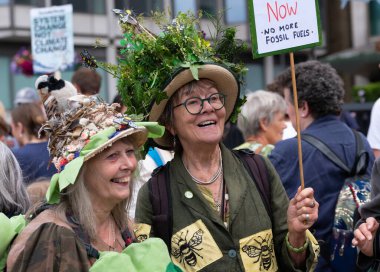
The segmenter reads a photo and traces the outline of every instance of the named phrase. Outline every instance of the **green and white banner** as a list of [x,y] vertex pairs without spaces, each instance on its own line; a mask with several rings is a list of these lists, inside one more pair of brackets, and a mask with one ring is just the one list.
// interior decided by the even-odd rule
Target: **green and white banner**
[[320,45],[322,41],[321,34],[321,27],[318,4],[318,0],[249,0],[250,25],[253,56],[255,58],[295,51],[304,48],[314,47]]

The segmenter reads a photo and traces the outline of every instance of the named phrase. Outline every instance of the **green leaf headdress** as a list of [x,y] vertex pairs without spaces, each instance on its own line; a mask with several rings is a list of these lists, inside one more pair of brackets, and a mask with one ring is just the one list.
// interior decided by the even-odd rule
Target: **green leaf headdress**
[[[242,103],[239,97],[241,78],[246,70],[242,63],[238,63],[236,57],[244,50],[245,45],[235,39],[236,28],[222,28],[219,19],[213,19],[216,31],[215,35],[211,36],[211,40],[206,40],[204,32],[200,30],[200,14],[196,17],[190,13],[178,13],[177,17],[170,21],[161,13],[154,13],[153,18],[161,30],[157,36],[148,30],[139,22],[141,18],[134,17],[131,11],[113,10],[119,17],[119,24],[123,32],[123,37],[120,43],[119,60],[118,65],[111,65],[106,63],[96,62],[91,67],[99,67],[109,72],[118,78],[118,90],[122,97],[129,114],[143,114],[143,118],[153,121],[157,121],[162,113],[168,100],[175,91],[189,82],[202,78],[206,78],[215,82],[218,90],[226,95],[226,106],[227,119],[235,119],[239,107]],[[155,139],[157,145],[167,149],[172,149],[172,142],[171,135],[167,132],[162,138]],[[91,55],[85,63],[91,63]]]

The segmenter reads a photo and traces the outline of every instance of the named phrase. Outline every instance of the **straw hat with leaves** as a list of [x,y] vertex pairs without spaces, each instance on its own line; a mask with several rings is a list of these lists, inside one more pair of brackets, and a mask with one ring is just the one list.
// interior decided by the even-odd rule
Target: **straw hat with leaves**
[[[135,18],[130,11],[113,10],[119,17],[119,23],[123,32],[123,38],[121,42],[120,56],[118,65],[98,62],[86,51],[81,53],[86,66],[94,68],[100,67],[118,78],[118,89],[127,108],[127,112],[131,114],[143,113],[142,117],[151,121],[158,121],[165,108],[170,97],[180,88],[193,80],[208,79],[216,83],[218,90],[226,96],[225,106],[226,110],[226,120],[236,119],[237,110],[243,102],[239,97],[242,76],[246,70],[243,64],[236,62],[236,57],[244,49],[244,45],[235,39],[236,28],[222,28],[218,20],[214,19],[216,32],[209,42],[205,37],[205,33],[200,30],[200,14],[196,17],[190,13],[179,13],[175,19],[168,21],[162,13],[154,13],[153,18],[162,31],[157,35],[153,34],[142,25],[139,18]],[[167,149],[173,149],[173,137],[167,130],[163,137],[154,139],[156,146]]]

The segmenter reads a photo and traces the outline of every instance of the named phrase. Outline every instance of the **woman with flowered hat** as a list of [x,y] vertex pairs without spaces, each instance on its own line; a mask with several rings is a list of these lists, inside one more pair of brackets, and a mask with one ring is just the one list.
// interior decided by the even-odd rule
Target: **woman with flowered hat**
[[26,216],[28,223],[12,244],[7,262],[7,271],[155,271],[170,271],[173,267],[163,242],[158,239],[149,240],[145,245],[133,243],[134,238],[131,232],[131,223],[128,219],[125,207],[130,199],[137,162],[136,153],[145,142],[148,136],[153,137],[162,134],[162,129],[156,124],[135,123],[127,116],[116,112],[116,104],[109,105],[100,101],[95,97],[76,95],[76,91],[70,83],[53,77],[42,76],[36,80],[36,85],[45,107],[49,121],[42,128],[49,133],[49,149],[53,162],[59,173],[53,176],[47,195],[47,202],[30,211]]
[[[162,25],[162,33],[156,36],[146,29],[128,12],[115,11],[120,15],[121,28],[125,31],[120,63],[113,71],[119,78],[119,90],[126,100],[133,94],[144,99],[155,99],[147,113],[149,121],[157,121],[166,127],[164,137],[154,139],[156,146],[176,151],[174,159],[156,172],[151,180],[140,189],[136,211],[136,225],[135,234],[140,241],[151,236],[159,236],[167,242],[174,263],[187,271],[289,271],[312,270],[317,259],[318,244],[307,229],[318,219],[318,204],[314,199],[312,189],[299,190],[296,197],[289,202],[276,171],[267,159],[259,157],[254,161],[260,161],[268,180],[269,190],[260,194],[259,189],[240,159],[221,143],[225,123],[233,116],[239,101],[240,82],[243,66],[236,64],[234,58],[241,47],[234,39],[235,31],[231,28],[215,34],[217,38],[212,47],[197,26],[199,20],[188,14],[180,13],[171,23]],[[265,204],[264,196],[270,195],[268,211]],[[140,105],[149,105],[144,101]]]

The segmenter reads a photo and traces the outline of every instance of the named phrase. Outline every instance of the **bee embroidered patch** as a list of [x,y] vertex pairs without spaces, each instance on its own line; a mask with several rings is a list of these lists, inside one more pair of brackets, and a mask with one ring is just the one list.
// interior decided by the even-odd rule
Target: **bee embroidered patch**
[[251,236],[244,238],[240,240],[240,252],[244,266],[246,271],[277,271],[278,269],[276,260],[274,247],[272,229],[267,229],[269,230],[262,231]]
[[140,223],[136,223],[134,227],[134,234],[138,242],[142,242],[149,238],[151,230],[151,226],[147,224]]
[[171,241],[172,249],[171,254],[173,263],[180,267],[186,271],[198,271],[221,258],[223,256],[215,241],[211,235],[207,228],[201,220],[199,220],[174,234]]

